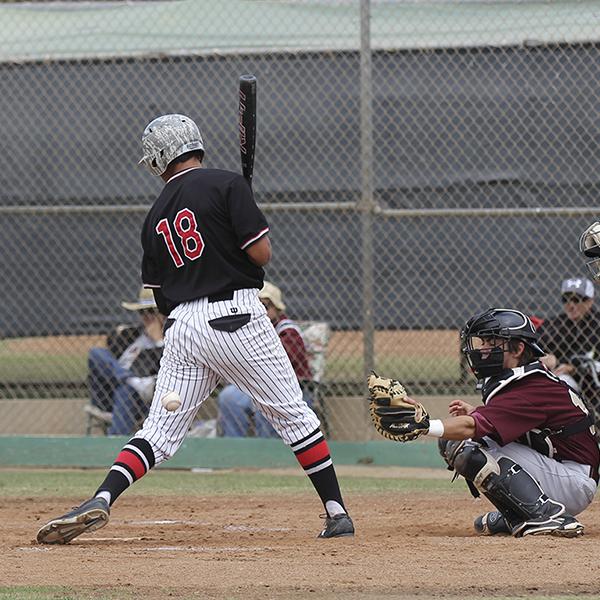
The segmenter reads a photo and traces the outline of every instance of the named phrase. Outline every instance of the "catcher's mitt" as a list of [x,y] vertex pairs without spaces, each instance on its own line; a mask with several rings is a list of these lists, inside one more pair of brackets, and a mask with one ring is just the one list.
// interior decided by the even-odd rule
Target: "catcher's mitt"
[[370,411],[370,416],[377,431],[386,438],[396,441],[404,442],[412,440],[428,432],[429,428],[429,416],[425,408],[419,403],[414,404],[406,402],[407,394],[404,388],[399,381],[380,377],[373,371],[368,380]]

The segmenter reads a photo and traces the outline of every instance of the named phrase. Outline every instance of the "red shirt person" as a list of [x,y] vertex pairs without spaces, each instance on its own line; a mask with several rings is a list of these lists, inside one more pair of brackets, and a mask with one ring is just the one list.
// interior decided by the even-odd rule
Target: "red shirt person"
[[268,316],[276,330],[293,367],[297,377],[300,382],[313,380],[309,363],[307,350],[300,329],[293,320],[289,319],[284,312],[286,308],[280,288],[269,282],[265,281],[258,295],[266,310]]
[[[312,373],[310,368],[306,346],[299,327],[281,311],[274,323],[273,323],[292,365],[297,377],[300,382],[307,382],[312,380]],[[267,308],[268,313],[271,308]]]

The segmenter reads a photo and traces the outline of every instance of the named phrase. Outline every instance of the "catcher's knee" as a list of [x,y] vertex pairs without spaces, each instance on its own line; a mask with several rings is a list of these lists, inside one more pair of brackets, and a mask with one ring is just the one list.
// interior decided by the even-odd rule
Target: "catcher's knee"
[[479,488],[483,488],[486,480],[493,474],[500,475],[500,467],[495,459],[478,443],[471,440],[462,440],[460,441],[449,441],[445,446],[443,455],[448,464],[459,474]]
[[[454,469],[454,464],[456,456],[460,453],[467,442],[471,440],[448,440],[441,438],[438,441],[438,449],[442,457],[451,469]],[[470,442],[474,444],[476,442]]]
[[454,443],[456,443],[439,437],[438,442],[438,450],[440,454],[443,459],[448,465],[449,469],[454,469],[450,461],[451,449],[449,449],[449,445]]

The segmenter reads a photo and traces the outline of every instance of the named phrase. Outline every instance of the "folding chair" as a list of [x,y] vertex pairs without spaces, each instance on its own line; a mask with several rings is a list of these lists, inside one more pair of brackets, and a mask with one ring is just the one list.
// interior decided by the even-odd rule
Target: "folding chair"
[[326,407],[322,393],[321,387],[326,365],[326,354],[331,332],[330,326],[327,322],[317,321],[295,321],[299,327],[307,350],[309,363],[313,376],[313,380],[304,384],[309,386],[309,390],[313,399],[313,409],[321,421],[325,435],[329,435],[329,425]]

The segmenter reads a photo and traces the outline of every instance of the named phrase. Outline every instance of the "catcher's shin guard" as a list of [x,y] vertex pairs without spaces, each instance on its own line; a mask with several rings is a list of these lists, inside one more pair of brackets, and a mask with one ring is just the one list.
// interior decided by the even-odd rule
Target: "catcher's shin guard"
[[568,536],[577,535],[583,531],[582,525],[576,533],[574,526],[565,531],[566,517],[573,518],[565,514],[565,506],[549,498],[531,475],[511,459],[502,456],[497,462],[480,444],[470,441],[452,442],[446,446],[449,462],[458,473],[472,482],[503,514],[511,530],[512,535],[516,537],[549,533]]
[[473,483],[480,491],[485,493],[487,491],[484,483],[493,475],[499,476],[501,471],[498,463],[489,453],[484,450],[480,444],[471,440],[461,440],[459,441],[448,441],[443,448],[440,446],[441,453],[449,466],[454,469],[457,473]]

